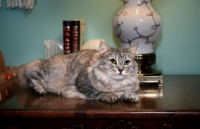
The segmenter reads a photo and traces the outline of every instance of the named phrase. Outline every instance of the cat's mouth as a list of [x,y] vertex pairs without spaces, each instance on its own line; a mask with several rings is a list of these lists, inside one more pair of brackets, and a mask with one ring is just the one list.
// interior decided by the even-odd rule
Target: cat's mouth
[[123,75],[121,72],[117,75]]

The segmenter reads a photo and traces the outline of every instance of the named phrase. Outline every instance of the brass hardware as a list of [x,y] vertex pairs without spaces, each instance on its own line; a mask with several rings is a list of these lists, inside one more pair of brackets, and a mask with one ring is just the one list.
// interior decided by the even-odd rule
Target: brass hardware
[[155,71],[151,68],[151,64],[152,65],[156,63],[156,55],[155,53],[151,53],[149,54],[140,54],[136,55],[135,59],[138,64],[138,76],[150,76],[161,75],[161,72],[157,71]]

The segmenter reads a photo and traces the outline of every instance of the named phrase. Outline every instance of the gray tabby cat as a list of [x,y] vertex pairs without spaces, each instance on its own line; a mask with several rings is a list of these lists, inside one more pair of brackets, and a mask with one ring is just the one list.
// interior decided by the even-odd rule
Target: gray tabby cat
[[127,101],[133,102],[137,102],[139,100],[138,96],[136,92],[139,88],[139,82],[137,76],[137,65],[134,58],[138,45],[135,45],[129,48],[125,49],[110,48],[104,43],[100,43],[99,51],[95,50],[84,50],[74,53],[67,55],[54,55],[51,59],[47,60],[36,60],[29,63],[20,68],[18,76],[19,81],[22,86],[29,87],[33,89],[40,94],[53,93],[64,97],[71,98],[90,98],[107,102],[114,102],[120,99]]

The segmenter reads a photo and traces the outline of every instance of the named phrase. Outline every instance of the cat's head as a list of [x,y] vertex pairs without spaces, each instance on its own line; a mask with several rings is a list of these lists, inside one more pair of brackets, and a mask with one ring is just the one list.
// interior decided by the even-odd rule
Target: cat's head
[[135,60],[134,61],[135,54],[136,56],[136,51],[138,47],[138,44],[135,45],[129,48],[112,48],[108,47],[104,42],[100,43],[99,51],[100,53],[100,66],[99,64],[100,69],[110,77],[114,78],[115,79],[120,80],[125,78],[128,76],[137,76],[137,64]]

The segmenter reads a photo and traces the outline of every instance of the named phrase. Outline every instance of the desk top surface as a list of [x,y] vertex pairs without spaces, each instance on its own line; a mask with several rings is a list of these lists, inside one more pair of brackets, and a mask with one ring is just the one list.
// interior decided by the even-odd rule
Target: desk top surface
[[163,88],[159,91],[155,88],[146,89],[139,93],[140,101],[137,103],[132,103],[128,102],[120,101],[113,103],[109,103],[101,102],[96,100],[84,99],[69,99],[63,98],[59,96],[53,95],[39,95],[28,91],[24,91],[20,92],[16,95],[7,101],[2,105],[0,105],[0,111],[13,110],[36,110],[34,111],[42,110],[71,111],[77,110],[80,111],[93,111],[102,110],[100,111],[110,110],[114,111],[115,110],[133,111],[137,112],[146,111],[150,112],[167,111],[184,111],[182,110],[189,111],[196,111],[200,112],[200,75],[167,75],[163,77],[164,84]]

